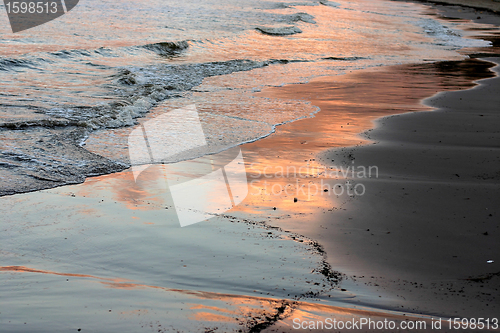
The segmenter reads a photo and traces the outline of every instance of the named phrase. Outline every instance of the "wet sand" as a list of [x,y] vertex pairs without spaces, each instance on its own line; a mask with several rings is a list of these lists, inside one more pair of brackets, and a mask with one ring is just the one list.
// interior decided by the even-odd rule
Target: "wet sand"
[[[422,98],[443,90],[436,103],[452,104],[445,96],[477,103],[474,96],[498,98],[474,86],[473,79],[492,77],[492,63],[475,60],[372,69],[334,78],[322,78],[308,84],[271,89],[260,94],[304,96],[322,109],[314,118],[284,125],[268,138],[242,146],[252,190],[242,205],[207,222],[180,229],[155,169],[146,171],[138,184],[130,171],[90,178],[83,184],[2,198],[3,231],[2,236],[2,295],[14,301],[1,311],[6,332],[48,332],[74,330],[107,332],[168,331],[174,328],[181,331],[275,331],[293,330],[293,319],[320,320],[328,317],[346,321],[360,319],[407,321],[423,319],[429,323],[438,316],[493,316],[498,312],[496,264],[484,263],[498,253],[498,210],[493,191],[498,191],[498,176],[488,174],[499,157],[489,152],[498,140],[498,114],[481,108],[479,116],[465,101],[466,111],[435,111],[419,103]],[[355,179],[348,186],[344,177],[326,177],[318,158],[321,154],[335,165],[378,165],[378,179]],[[173,167],[185,173],[195,171],[217,160],[223,164],[232,152],[226,152]],[[363,196],[333,195],[333,185],[350,187],[362,182],[367,190]],[[381,116],[410,111],[417,112],[383,119],[364,139],[356,136]],[[284,177],[265,177],[264,170],[271,174],[285,166],[297,166],[296,172]],[[461,116],[446,129],[435,120],[426,120],[431,115],[455,118],[455,112]],[[388,123],[409,116],[416,131]],[[497,78],[485,80],[484,89],[496,89]],[[290,191],[272,194],[271,184]],[[319,188],[322,179],[330,185],[328,193]],[[453,171],[442,170],[443,162],[453,165]],[[481,126],[479,138],[474,127]]]
[[[438,91],[472,88],[472,79],[494,75],[489,69],[494,64],[476,59],[461,62],[397,67],[370,70],[338,78],[319,79],[304,86],[293,86],[268,90],[266,94],[284,97],[294,95],[309,99],[322,110],[315,118],[283,126],[275,136],[246,146],[245,153],[253,160],[252,153],[270,165],[311,165],[318,152],[322,163],[337,167],[341,165],[378,166],[378,177],[360,179],[351,177],[352,184],[363,184],[367,191],[362,195],[338,198],[330,192],[314,191],[319,182],[338,184],[339,180],[316,174],[302,179],[313,194],[310,199],[305,194],[294,203],[292,197],[271,195],[258,198],[251,206],[264,211],[276,206],[283,214],[271,223],[317,240],[324,247],[331,266],[347,275],[356,284],[376,287],[364,295],[353,291],[357,298],[353,303],[376,302],[383,306],[397,306],[409,311],[468,317],[494,315],[498,312],[499,302],[496,295],[499,286],[498,263],[487,264],[487,260],[494,260],[499,253],[498,200],[498,132],[498,78],[480,80],[481,85],[470,90],[440,93],[422,105],[419,100]],[[375,130],[369,130],[361,141],[354,135],[381,115],[410,112],[400,116],[391,116],[377,120]],[[294,182],[286,178],[266,179],[282,184]],[[334,147],[353,145],[320,153],[327,146]],[[431,110],[430,105],[447,109]],[[303,212],[301,217],[293,211]]]
[[0,288],[2,296],[10,301],[1,303],[2,332],[66,332],[70,331],[111,332],[171,331],[190,332],[208,331],[217,328],[222,331],[252,330],[254,326],[267,324],[272,317],[288,314],[294,303],[308,293],[319,294],[329,291],[337,285],[338,279],[333,275],[327,278],[320,270],[324,266],[321,255],[304,242],[292,241],[293,234],[262,226],[251,220],[237,220],[228,216],[217,216],[206,222],[183,228],[179,226],[174,210],[160,183],[161,176],[154,167],[144,172],[137,184],[129,171],[89,179],[83,184],[1,198],[2,231],[0,238],[2,258]]
[[[269,170],[277,170],[279,165],[303,166],[309,176],[300,178],[311,191],[294,202],[292,196],[263,195],[251,205],[263,212],[274,207],[283,211],[271,223],[317,240],[325,248],[331,266],[348,275],[344,283],[352,282],[350,291],[356,295],[351,304],[369,304],[414,312],[456,317],[493,318],[498,316],[499,308],[500,271],[498,257],[500,250],[499,198],[500,178],[498,167],[500,161],[499,134],[500,117],[498,113],[500,78],[499,58],[482,59],[367,70],[338,78],[321,78],[307,84],[266,90],[263,94],[270,97],[302,98],[321,108],[316,117],[280,127],[276,136],[245,146],[245,151],[250,160],[259,160],[272,166]],[[328,177],[321,165],[337,169],[341,166],[378,166],[378,176],[369,178],[350,177],[351,186],[362,184],[367,192],[347,198],[331,195],[333,186],[341,183],[338,178]],[[259,178],[260,184],[266,181],[283,188],[294,179],[280,176],[269,179]],[[285,331],[292,326],[293,315],[277,325],[275,331]],[[370,285],[370,291],[356,289]],[[330,149],[324,153],[326,147],[347,147]],[[324,314],[313,318],[324,318],[329,314]],[[488,51],[498,53],[497,47]],[[299,209],[303,214],[294,214]]]

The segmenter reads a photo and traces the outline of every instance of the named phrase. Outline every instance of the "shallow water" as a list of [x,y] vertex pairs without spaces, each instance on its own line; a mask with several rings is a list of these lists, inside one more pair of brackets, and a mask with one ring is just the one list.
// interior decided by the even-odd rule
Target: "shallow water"
[[[75,330],[102,332],[129,332],[148,331],[152,324],[157,330],[203,331],[216,326],[222,331],[236,331],[241,328],[249,329],[258,322],[263,322],[280,307],[297,300],[325,293],[336,287],[342,275],[327,275],[322,256],[307,240],[291,241],[296,235],[274,228],[268,228],[259,221],[243,220],[227,215],[214,216],[209,222],[181,228],[177,222],[176,211],[163,187],[158,185],[162,174],[158,168],[149,168],[136,183],[130,171],[91,179],[83,184],[1,198],[2,231],[0,237],[2,261],[0,291],[6,301],[0,304],[2,331],[11,332],[33,331],[52,332]],[[184,162],[184,171],[192,163],[208,162]]]

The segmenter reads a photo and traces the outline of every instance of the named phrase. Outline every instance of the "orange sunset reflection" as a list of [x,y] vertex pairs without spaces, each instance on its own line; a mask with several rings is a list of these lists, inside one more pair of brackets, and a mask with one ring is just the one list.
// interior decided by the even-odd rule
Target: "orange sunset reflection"
[[[386,68],[371,69],[342,76],[318,78],[307,84],[268,88],[255,94],[260,97],[287,99],[303,99],[322,109],[316,116],[279,126],[274,134],[269,137],[245,145],[244,150],[250,186],[250,194],[243,205],[236,209],[247,212],[268,214],[275,208],[289,214],[306,214],[318,208],[333,209],[342,203],[343,199],[326,186],[327,192],[322,184],[343,185],[351,173],[346,176],[333,172],[341,166],[356,165],[349,159],[327,160],[319,158],[326,149],[371,144],[372,142],[359,134],[374,126],[373,121],[381,117],[406,112],[428,111],[432,109],[419,102],[425,98],[431,96],[438,90],[458,90],[471,88],[469,68],[459,63],[451,64],[434,63],[409,66],[397,66]],[[490,66],[475,60],[470,60],[476,66]],[[380,85],[372,85],[376,81],[384,83]],[[306,191],[296,191],[305,187]]]
[[[348,188],[347,180],[351,177],[333,173],[340,166],[350,166],[351,161],[342,159],[330,161],[318,158],[327,148],[335,148],[371,144],[370,140],[358,134],[371,128],[375,119],[392,114],[432,110],[420,103],[421,99],[430,96],[438,90],[457,90],[471,88],[469,67],[456,63],[449,64],[433,63],[405,67],[401,66],[372,69],[341,76],[316,79],[307,84],[268,88],[254,95],[261,97],[279,99],[303,99],[322,109],[315,116],[279,126],[274,134],[266,138],[242,146],[248,178],[249,193],[244,202],[231,210],[257,214],[273,214],[304,215],[318,208],[330,210],[340,206],[348,193],[333,192],[338,186]],[[169,200],[166,179],[180,181],[206,174],[221,165],[213,165],[213,161],[224,161],[229,159],[227,151],[212,156],[168,165],[153,165],[142,173],[136,183],[130,170],[109,175],[90,178],[78,189],[78,194],[91,197],[99,190],[112,191],[112,199],[123,204],[130,210],[141,210],[164,209]],[[224,192],[210,198],[216,203],[224,198]],[[370,83],[378,80],[385,84],[375,85]],[[477,61],[473,66],[488,66]]]

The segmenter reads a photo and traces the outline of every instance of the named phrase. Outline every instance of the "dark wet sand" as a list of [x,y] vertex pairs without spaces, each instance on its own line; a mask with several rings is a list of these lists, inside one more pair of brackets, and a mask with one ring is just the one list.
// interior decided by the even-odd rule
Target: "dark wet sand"
[[[397,297],[384,306],[396,301],[401,308],[410,311],[448,315],[491,317],[498,313],[499,303],[497,296],[500,281],[498,261],[500,231],[498,227],[500,175],[497,170],[500,159],[498,128],[500,124],[498,87],[500,78],[484,80],[479,87],[466,91],[442,93],[426,103],[449,108],[426,112],[418,100],[439,91],[471,88],[471,79],[494,75],[487,69],[494,64],[477,60],[459,62],[385,68],[355,73],[344,78],[318,80],[304,86],[291,86],[265,92],[274,96],[302,95],[323,110],[315,118],[283,126],[275,136],[245,146],[246,156],[259,155],[271,163],[299,163],[328,147],[356,144],[353,134],[376,118],[389,113],[411,112],[401,116],[381,118],[367,136],[377,144],[358,140],[359,146],[331,150],[322,154],[322,161],[333,166],[352,157],[356,165],[379,166],[379,178],[353,180],[366,186],[366,194],[345,200],[314,198],[310,201],[300,197],[297,203],[291,204],[291,198],[255,203],[255,207],[275,206],[286,211],[303,210],[303,216],[284,217],[271,223],[317,240],[324,246],[331,266],[350,276],[356,283],[375,287],[376,292],[367,298],[372,298],[385,291]],[[469,277],[483,279],[474,283]],[[494,264],[486,264],[489,259],[495,260]]]
[[[221,331],[234,331],[235,326],[251,332],[268,331],[293,331],[293,319],[321,320],[327,317],[345,321],[366,319],[403,321],[440,316],[492,317],[498,313],[498,261],[494,256],[499,254],[498,205],[493,196],[499,187],[498,174],[490,174],[498,164],[498,112],[485,109],[496,105],[498,96],[484,89],[498,89],[498,78],[483,81],[486,85],[470,90],[475,79],[493,77],[491,62],[474,59],[466,61],[390,67],[367,70],[333,78],[322,78],[305,85],[295,85],[264,91],[263,95],[304,97],[323,109],[313,118],[280,126],[276,134],[259,141],[241,146],[252,185],[251,193],[239,207],[194,228],[179,228],[155,187],[147,191],[135,184],[130,171],[88,179],[84,184],[3,198],[14,203],[13,208],[2,213],[4,218],[22,211],[23,223],[10,223],[26,237],[16,238],[14,248],[40,249],[43,261],[12,255],[1,270],[7,277],[3,282],[15,292],[22,291],[35,306],[54,290],[69,305],[54,313],[45,308],[36,310],[41,319],[32,317],[27,324],[54,331],[53,322],[62,331],[69,326],[75,328],[132,331],[145,323],[161,331],[159,323],[188,331],[208,331],[216,326]],[[366,195],[353,197],[332,195],[330,191],[310,194],[254,195],[254,190],[266,181],[283,186],[297,181],[311,188],[322,180],[329,184],[344,184],[345,180],[317,175],[311,167],[321,167],[320,155],[334,160],[336,166],[354,161],[358,165],[377,165],[381,171],[378,178],[353,181],[366,185]],[[313,258],[305,246],[297,247],[289,243],[301,244],[307,237],[321,244],[333,269],[345,274],[333,291],[323,292],[296,300],[286,296],[291,290],[304,291],[322,281],[306,265]],[[255,177],[256,171],[266,167],[307,166],[301,175],[271,178]],[[457,106],[450,111],[432,111],[419,100],[445,90],[436,103]],[[366,139],[356,135],[373,126],[372,121],[383,116],[410,111],[417,112],[383,119]],[[263,228],[234,222],[239,217],[243,221],[256,221],[284,229]],[[13,307],[31,309],[22,298]],[[202,279],[196,279],[203,264],[207,266]],[[20,331],[13,323],[6,331]],[[173,271],[178,278],[165,280]],[[94,323],[85,323],[87,316],[92,316]],[[152,176],[146,182],[157,183],[157,178]],[[66,322],[75,312],[80,316]],[[147,304],[133,303],[146,298]],[[56,222],[51,210],[58,212]],[[146,238],[149,246],[141,246]]]
[[[500,116],[498,112],[500,84],[498,58],[488,58],[367,70],[336,78],[320,78],[307,84],[268,89],[260,94],[271,97],[302,98],[321,108],[315,118],[281,126],[275,135],[242,147],[249,161],[259,161],[261,170],[267,162],[273,171],[279,165],[314,165],[318,162],[334,166],[345,165],[378,166],[379,176],[368,179],[353,179],[354,184],[361,183],[366,187],[366,194],[345,199],[319,192],[308,198],[299,194],[297,202],[288,195],[253,198],[247,205],[264,215],[277,208],[269,223],[314,239],[323,245],[332,267],[348,275],[343,288],[355,295],[351,302],[354,306],[368,304],[377,307],[449,317],[490,318],[498,317],[500,302],[498,295],[500,284],[500,222],[499,218],[500,162]],[[268,331],[287,331],[292,325],[292,315]],[[275,177],[268,180],[261,176],[258,185],[265,181],[284,186],[294,179]],[[312,175],[306,182],[319,185],[321,179],[327,183],[335,181],[321,175]],[[499,53],[495,46],[487,52]],[[404,115],[379,118],[400,113]],[[361,138],[356,134],[366,132]]]
[[[267,92],[273,96],[302,95],[323,109],[316,118],[284,126],[276,136],[245,146],[247,155],[255,153],[270,161],[278,159],[297,164],[329,145],[355,143],[351,134],[385,112],[421,111],[380,119],[366,137],[377,144],[366,143],[352,148],[330,150],[322,155],[322,162],[335,165],[340,161],[354,159],[356,165],[379,166],[379,178],[353,180],[366,186],[366,194],[345,200],[332,200],[332,206],[321,205],[322,199],[299,198],[297,204],[287,197],[254,204],[263,210],[275,206],[287,213],[271,223],[315,239],[324,246],[331,266],[348,275],[355,284],[374,287],[365,295],[353,286],[351,291],[357,296],[352,303],[379,302],[381,307],[398,307],[407,311],[447,316],[492,318],[499,315],[500,268],[499,264],[500,242],[499,218],[500,160],[500,117],[498,113],[500,78],[482,80],[480,86],[466,91],[441,93],[425,102],[440,109],[426,112],[417,104],[420,97],[432,95],[434,89],[464,89],[472,76],[488,75],[487,62],[469,60],[463,62],[421,66],[436,74],[426,76],[426,70],[419,70],[417,74],[412,73],[412,67],[396,67],[353,74],[354,85],[347,77],[335,82],[316,81],[303,87],[297,86]],[[293,206],[305,214],[287,217]],[[332,132],[335,127],[342,132],[336,137],[320,134]],[[447,72],[440,67],[457,66],[457,72]],[[315,99],[306,92],[320,92]]]

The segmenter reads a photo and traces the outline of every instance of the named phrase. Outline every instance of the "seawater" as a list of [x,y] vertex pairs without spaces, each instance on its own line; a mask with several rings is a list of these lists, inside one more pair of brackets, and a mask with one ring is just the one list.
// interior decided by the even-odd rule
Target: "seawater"
[[306,102],[264,99],[251,95],[264,87],[300,83],[321,75],[339,75],[356,69],[400,63],[463,58],[457,51],[464,47],[485,46],[485,41],[465,38],[460,31],[422,14],[422,7],[407,3],[364,0],[350,1],[203,1],[110,1],[82,1],[67,15],[38,27],[15,34],[11,33],[6,15],[0,16],[0,195],[4,195],[81,182],[87,177],[122,170],[130,166],[126,145],[131,126],[144,119],[179,107],[196,104],[208,143],[205,150],[187,158],[216,152],[269,135],[277,125],[314,115],[319,110]]

